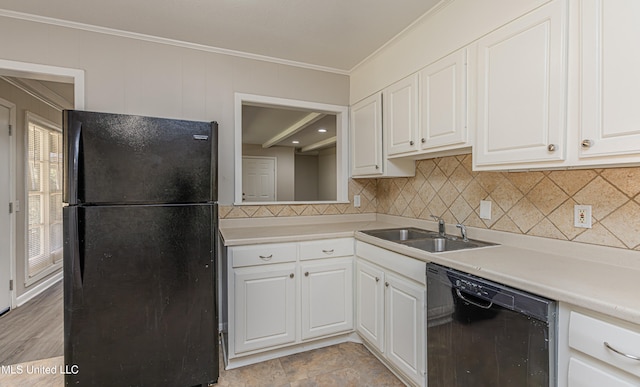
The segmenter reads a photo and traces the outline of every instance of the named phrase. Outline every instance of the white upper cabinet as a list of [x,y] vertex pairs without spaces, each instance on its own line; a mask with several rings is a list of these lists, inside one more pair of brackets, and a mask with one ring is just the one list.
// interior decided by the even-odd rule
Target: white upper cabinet
[[352,161],[352,176],[377,175],[382,175],[383,171],[382,126],[382,96],[379,92],[355,104],[351,108],[351,139]]
[[581,0],[579,3],[580,21],[580,114],[579,123],[580,133],[579,144],[575,144],[579,149],[579,157],[597,164],[602,156],[636,156],[635,161],[639,162],[640,150],[640,78],[640,53],[635,46],[640,39],[640,24],[637,19],[640,14],[640,2],[636,0]]
[[466,118],[467,73],[466,68],[466,49],[462,49],[428,66],[419,72],[420,97],[419,101],[420,119],[420,146],[422,150],[435,150],[439,148],[462,144],[468,145],[468,132]]
[[544,167],[547,162],[558,162],[565,159],[566,118],[566,45],[567,28],[566,1],[556,0],[541,7],[486,35],[477,42],[477,129],[474,150],[474,166],[478,169],[503,169],[523,163],[537,163],[537,167]]
[[[355,104],[351,108],[351,168],[353,177],[403,177],[415,175],[415,164],[414,160],[402,159],[394,160],[388,158],[384,148],[383,137],[383,93],[377,93]],[[397,100],[397,109],[401,110],[400,102]],[[403,99],[399,93],[398,98]],[[403,114],[399,112],[398,118]],[[398,127],[403,126],[398,123]]]
[[414,74],[390,86],[383,91],[383,105],[384,133],[386,134],[387,152],[389,156],[415,151],[418,149],[417,139],[418,125],[418,74]]

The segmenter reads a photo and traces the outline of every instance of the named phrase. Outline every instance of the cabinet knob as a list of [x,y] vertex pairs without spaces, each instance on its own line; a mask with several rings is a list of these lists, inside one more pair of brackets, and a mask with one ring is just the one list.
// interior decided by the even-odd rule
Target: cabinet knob
[[308,277],[309,276],[309,272],[308,271],[304,273],[305,277]]
[[379,167],[378,165],[375,165],[375,168],[376,170],[380,168]]
[[549,152],[554,152],[556,149],[556,145],[554,144],[549,144],[547,148]]
[[421,143],[426,143],[426,139],[424,138],[422,138],[421,141]]
[[583,148],[589,148],[593,146],[593,141],[588,139],[586,139],[581,142],[582,149]]
[[387,282],[385,282],[385,286],[388,287],[389,287],[389,283]]
[[291,278],[294,278],[294,273],[292,273],[288,276]]
[[379,277],[375,277],[376,282],[379,282],[380,280],[380,278]]
[[412,139],[410,142],[411,147],[412,146],[414,145],[414,141]]

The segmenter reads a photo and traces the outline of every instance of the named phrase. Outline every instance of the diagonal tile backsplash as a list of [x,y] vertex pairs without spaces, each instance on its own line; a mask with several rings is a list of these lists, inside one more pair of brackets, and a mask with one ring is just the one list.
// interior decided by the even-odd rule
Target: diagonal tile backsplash
[[[447,223],[462,223],[469,226],[543,237],[640,250],[640,168],[621,168],[557,171],[511,172],[473,172],[471,166],[471,154],[434,159],[417,161],[416,176],[411,178],[379,179],[377,189],[378,213],[422,219],[430,219],[431,214],[443,217]],[[577,204],[592,205],[593,229],[576,228],[573,224],[573,207]],[[492,202],[492,220],[479,219],[479,200],[488,200]]]
[[[333,204],[301,204],[279,205],[268,205],[260,206],[256,205],[236,206],[219,206],[219,213],[220,218],[225,219],[270,217],[306,216],[313,215],[331,215],[348,214],[375,213],[377,208],[377,179],[350,179],[348,187],[349,203]],[[361,207],[355,208],[352,204],[354,195],[360,195],[361,199]]]
[[[432,220],[430,214],[443,217],[447,223],[462,223],[469,226],[529,235],[601,245],[640,250],[640,167],[551,171],[513,172],[472,172],[471,154],[416,161],[416,177],[383,179],[351,179],[349,183],[349,199],[352,203],[354,195],[361,195],[361,207],[357,208],[350,204],[247,206],[220,206],[220,218],[272,217],[340,214],[377,213]],[[573,224],[573,207],[577,204],[592,205],[593,225],[591,229],[576,228]],[[492,220],[479,219],[479,200],[492,201]]]

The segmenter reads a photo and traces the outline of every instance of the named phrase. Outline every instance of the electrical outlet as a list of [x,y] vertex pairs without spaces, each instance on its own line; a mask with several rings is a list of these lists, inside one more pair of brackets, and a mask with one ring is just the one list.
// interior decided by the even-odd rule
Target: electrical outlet
[[360,195],[354,195],[354,207],[356,207],[356,208],[361,206],[361,199]]
[[491,220],[491,201],[487,201],[481,200],[480,203],[480,213],[479,215],[481,219]]
[[592,211],[591,205],[574,205],[574,226],[580,228],[592,228]]

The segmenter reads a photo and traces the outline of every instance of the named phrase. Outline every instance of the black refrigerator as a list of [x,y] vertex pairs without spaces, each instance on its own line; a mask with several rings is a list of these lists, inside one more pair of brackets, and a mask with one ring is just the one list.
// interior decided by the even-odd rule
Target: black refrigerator
[[217,124],[136,116],[78,111],[63,111],[63,131],[65,151],[64,176],[64,201],[69,205],[63,208],[64,230],[64,335],[65,385],[70,386],[185,386],[208,385],[218,380],[218,354],[216,292],[217,178]]

